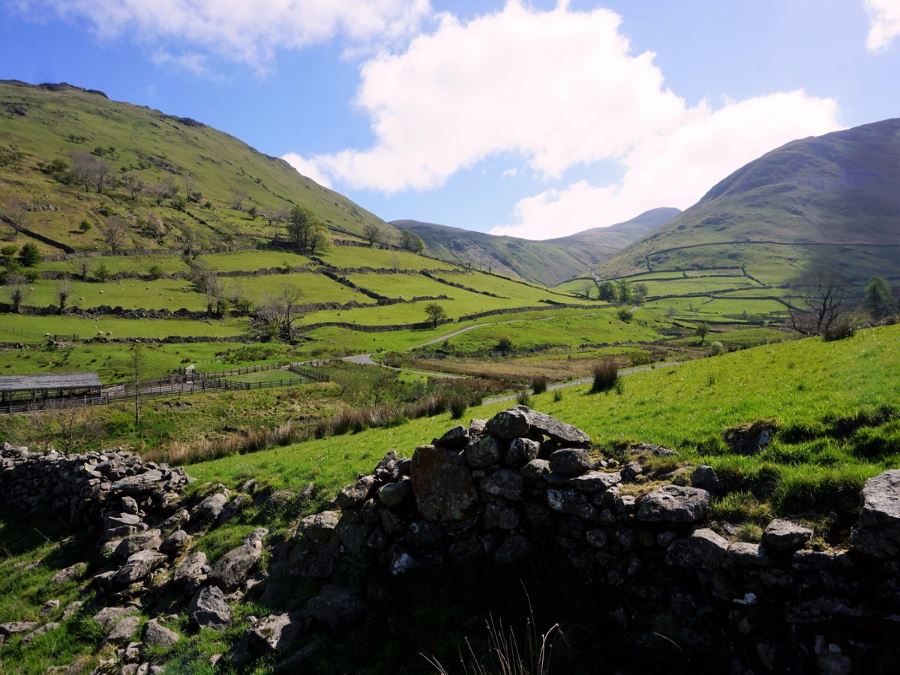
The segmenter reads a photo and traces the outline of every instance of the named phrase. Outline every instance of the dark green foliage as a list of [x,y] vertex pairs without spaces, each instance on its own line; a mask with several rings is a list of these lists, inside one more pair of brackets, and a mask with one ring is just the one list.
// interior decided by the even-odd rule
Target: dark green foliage
[[18,255],[19,262],[26,267],[32,267],[36,265],[40,262],[41,258],[40,252],[35,244],[29,242],[22,246]]
[[864,306],[873,318],[880,320],[897,312],[897,306],[890,287],[887,281],[883,277],[877,276],[870,279],[865,288],[864,293]]

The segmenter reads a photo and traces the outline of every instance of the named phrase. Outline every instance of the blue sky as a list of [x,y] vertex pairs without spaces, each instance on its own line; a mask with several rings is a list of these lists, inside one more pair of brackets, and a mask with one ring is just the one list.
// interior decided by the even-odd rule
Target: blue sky
[[110,97],[193,117],[242,139],[268,154],[288,157],[301,171],[345,194],[385,219],[411,218],[539,239],[615,223],[655,206],[690,206],[713,184],[744,163],[789,140],[900,115],[900,0],[736,0],[516,2],[445,2],[435,0],[376,0],[327,6],[307,0],[171,0],[152,2],[137,0],[0,0],[0,77],[36,82],[63,81],[105,91]]

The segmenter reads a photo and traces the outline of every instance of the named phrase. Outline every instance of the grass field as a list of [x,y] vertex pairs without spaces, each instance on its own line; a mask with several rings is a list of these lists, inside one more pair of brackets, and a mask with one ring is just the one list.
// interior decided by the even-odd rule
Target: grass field
[[0,314],[0,341],[9,342],[35,343],[45,341],[47,335],[77,336],[81,339],[90,339],[102,333],[112,338],[131,338],[144,337],[148,338],[185,337],[237,337],[248,333],[249,321],[245,318],[231,318],[220,320],[147,319],[141,320],[126,319],[104,316],[96,318],[51,315],[47,316]]
[[[854,499],[863,480],[889,466],[899,466],[896,412],[900,404],[900,392],[894,375],[900,366],[900,326],[863,330],[847,341],[825,342],[815,339],[758,347],[664,369],[641,372],[625,378],[623,394],[589,394],[585,386],[563,388],[560,402],[551,393],[534,397],[535,407],[584,429],[608,451],[627,441],[645,441],[677,448],[680,460],[711,463],[731,479],[751,484],[763,474],[775,478],[776,486],[769,499],[778,511],[809,510],[833,503],[829,490],[853,491]],[[249,477],[279,486],[301,486],[312,480],[326,488],[335,488],[371,466],[372,461],[391,449],[409,457],[416,445],[440,433],[452,424],[447,415],[413,421],[398,427],[308,442],[249,455],[230,457],[189,467],[190,473],[203,481],[221,481],[232,486]],[[786,434],[757,456],[730,455],[722,439],[723,431],[730,426],[772,418]],[[470,409],[465,417],[487,417],[509,406],[510,402]],[[839,420],[855,420],[863,422],[846,436],[828,430],[840,428]],[[886,418],[878,410],[894,410]]]

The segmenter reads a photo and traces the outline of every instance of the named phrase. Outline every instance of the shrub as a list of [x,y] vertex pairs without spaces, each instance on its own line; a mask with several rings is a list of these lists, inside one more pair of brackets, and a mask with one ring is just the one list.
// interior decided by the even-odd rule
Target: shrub
[[548,380],[545,376],[541,375],[537,375],[532,378],[532,392],[536,395],[546,392],[548,385]]
[[95,269],[94,272],[95,277],[100,281],[105,281],[109,278],[110,274],[109,270],[105,264],[101,262]]
[[857,317],[850,315],[841,315],[829,328],[822,330],[822,338],[826,341],[835,341],[849,338],[854,336],[859,324]]
[[723,354],[726,350],[723,344],[719,341],[715,341],[710,344],[710,355],[715,356]]
[[592,372],[593,382],[592,384],[591,393],[597,393],[610,390],[619,382],[618,366],[615,360],[611,358],[605,358],[593,365]]
[[511,341],[508,337],[501,337],[495,346],[494,351],[502,353],[508,353],[513,351],[513,345]]
[[465,413],[468,406],[467,401],[461,396],[456,396],[450,399],[450,411],[452,419],[461,419]]
[[148,274],[150,278],[155,280],[160,278],[163,274],[161,267],[155,264],[148,269]]
[[627,323],[631,321],[633,317],[633,311],[629,308],[621,308],[617,313],[618,318],[622,321]]
[[532,402],[531,397],[528,391],[524,389],[516,393],[516,401],[518,405],[526,406],[531,407]]
[[559,402],[563,400],[563,392],[558,389],[553,392],[553,401],[555,402]]
[[24,245],[19,252],[18,257],[21,264],[26,267],[32,267],[36,265],[40,262],[41,258],[40,252],[35,244],[29,242]]

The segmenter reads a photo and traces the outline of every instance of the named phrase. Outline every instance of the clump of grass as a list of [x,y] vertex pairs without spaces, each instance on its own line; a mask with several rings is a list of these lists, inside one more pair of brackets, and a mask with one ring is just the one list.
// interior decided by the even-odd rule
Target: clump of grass
[[461,396],[455,396],[450,403],[450,411],[452,419],[458,420],[462,418],[468,406],[467,401]]
[[774,517],[768,504],[759,501],[752,493],[745,491],[737,491],[725,495],[713,502],[711,506],[711,511],[713,518],[732,522],[750,522],[759,525],[766,524]]
[[541,375],[537,375],[532,378],[532,392],[536,395],[546,392],[548,385],[548,377]]
[[165,462],[175,465],[182,465],[215,459],[231,455],[258,451],[267,448],[283,446],[308,439],[310,432],[291,421],[275,427],[258,429],[190,442],[175,442],[163,448],[155,448],[143,453],[144,458],[150,461]]
[[594,364],[592,371],[592,375],[593,379],[591,393],[597,393],[610,390],[615,387],[619,380],[618,365],[614,359],[610,358],[605,358]]
[[562,390],[558,389],[553,392],[553,401],[558,403],[559,401],[560,403],[563,399],[563,394]]
[[736,530],[735,535],[738,540],[744,542],[757,543],[761,540],[763,532],[763,528],[757,523],[748,522],[743,524]]
[[526,406],[531,407],[532,403],[531,395],[525,388],[516,394],[516,401],[518,405]]

